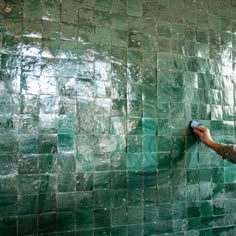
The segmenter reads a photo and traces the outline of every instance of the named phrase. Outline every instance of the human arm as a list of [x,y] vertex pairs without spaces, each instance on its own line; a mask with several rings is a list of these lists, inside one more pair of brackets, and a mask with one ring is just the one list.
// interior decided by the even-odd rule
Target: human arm
[[209,129],[203,126],[193,126],[193,132],[198,135],[199,139],[206,145],[210,148],[212,149],[224,158],[231,162],[236,163],[236,146],[231,144],[229,145],[219,143],[214,141],[211,136]]

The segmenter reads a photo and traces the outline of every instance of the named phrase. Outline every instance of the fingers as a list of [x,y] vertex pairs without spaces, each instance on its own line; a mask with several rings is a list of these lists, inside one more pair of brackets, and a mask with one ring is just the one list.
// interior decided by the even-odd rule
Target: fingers
[[196,134],[200,137],[202,134],[202,132],[196,129],[193,130],[195,134]]
[[206,131],[208,129],[206,127],[202,126],[194,126],[191,128],[198,130],[200,130],[202,132]]

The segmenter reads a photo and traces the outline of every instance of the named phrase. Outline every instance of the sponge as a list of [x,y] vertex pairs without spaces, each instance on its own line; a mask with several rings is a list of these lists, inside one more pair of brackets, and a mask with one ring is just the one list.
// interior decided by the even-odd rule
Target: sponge
[[202,126],[202,123],[195,120],[192,120],[191,123],[191,127],[196,126]]

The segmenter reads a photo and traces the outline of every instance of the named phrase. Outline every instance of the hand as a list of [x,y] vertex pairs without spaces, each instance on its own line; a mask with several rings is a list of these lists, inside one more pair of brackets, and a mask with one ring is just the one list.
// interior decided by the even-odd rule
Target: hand
[[206,145],[217,152],[219,149],[221,145],[221,144],[214,141],[213,140],[210,133],[209,129],[203,126],[193,126],[192,129],[193,127],[193,132],[198,135],[199,139]]
[[193,132],[198,135],[199,139],[205,144],[209,146],[213,141],[213,140],[210,133],[209,129],[203,126],[193,126]]

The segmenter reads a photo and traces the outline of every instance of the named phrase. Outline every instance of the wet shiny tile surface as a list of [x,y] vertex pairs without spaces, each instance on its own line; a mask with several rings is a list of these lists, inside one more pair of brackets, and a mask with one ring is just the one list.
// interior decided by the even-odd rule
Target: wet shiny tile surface
[[0,234],[8,236],[19,235],[78,235],[89,236],[110,235],[114,236],[189,235],[234,235],[236,211],[235,192],[235,167],[218,156],[196,140],[189,129],[190,120],[197,119],[210,128],[215,139],[220,142],[235,143],[235,105],[236,5],[234,1],[154,0],[44,0],[40,1],[26,0],[2,0],[0,4],[1,29],[0,34],[0,225]]

